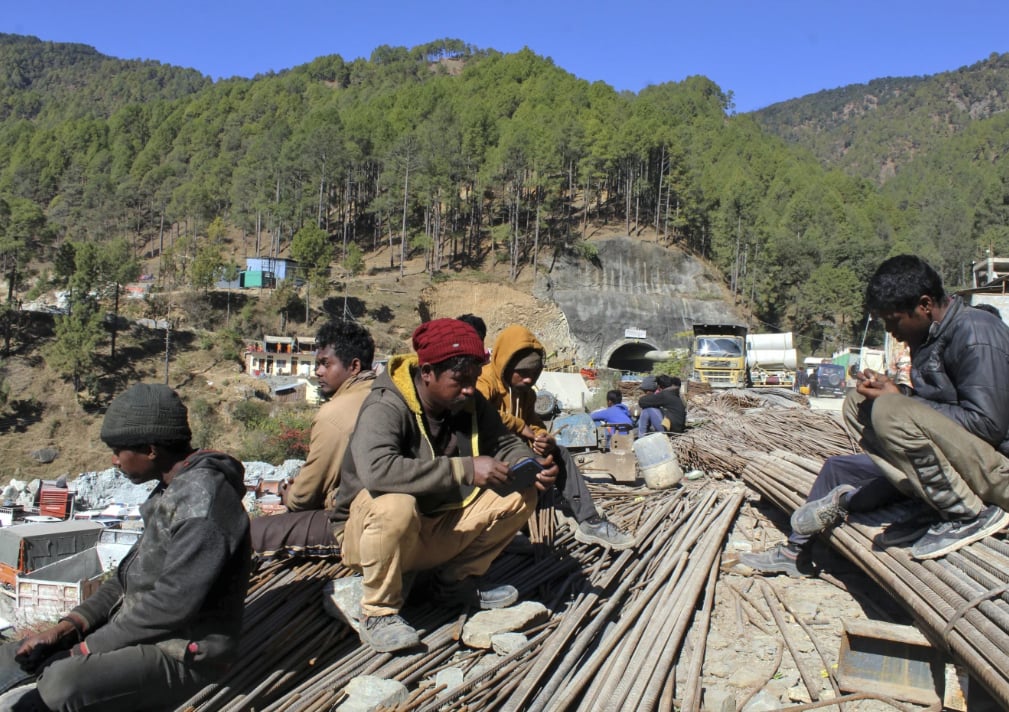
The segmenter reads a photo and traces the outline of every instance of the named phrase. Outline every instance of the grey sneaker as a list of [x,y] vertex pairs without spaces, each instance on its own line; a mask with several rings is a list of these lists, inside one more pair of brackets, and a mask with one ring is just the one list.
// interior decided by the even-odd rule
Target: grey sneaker
[[777,546],[760,553],[748,553],[739,555],[739,563],[756,573],[765,575],[782,573],[795,578],[802,578],[810,576],[812,572],[804,558],[801,562],[802,552],[787,544],[778,544]]
[[881,548],[897,547],[915,542],[922,538],[928,532],[930,528],[938,523],[938,515],[933,509],[916,515],[904,520],[894,522],[885,528],[873,538],[874,544]]
[[577,541],[588,544],[596,544],[616,550],[628,549],[634,545],[634,537],[619,528],[611,522],[598,515],[595,515],[577,525],[574,531],[574,537]]
[[416,630],[397,614],[382,616],[370,616],[364,619],[359,630],[360,639],[374,650],[378,652],[393,652],[414,647],[420,644],[420,637]]
[[842,495],[853,492],[857,489],[851,485],[844,484],[836,487],[823,497],[818,499],[807,502],[795,510],[790,521],[792,530],[797,533],[805,535],[814,535],[836,525],[845,519],[848,513],[847,508],[841,504]]
[[445,606],[465,606],[482,610],[490,610],[508,607],[516,603],[519,596],[518,590],[510,585],[486,586],[479,583],[475,577],[470,577],[457,582],[446,582],[439,579],[434,584],[433,597],[438,603]]
[[995,505],[989,505],[976,517],[970,520],[944,521],[934,524],[911,548],[911,556],[916,559],[935,559],[997,532],[1009,522],[1009,514]]

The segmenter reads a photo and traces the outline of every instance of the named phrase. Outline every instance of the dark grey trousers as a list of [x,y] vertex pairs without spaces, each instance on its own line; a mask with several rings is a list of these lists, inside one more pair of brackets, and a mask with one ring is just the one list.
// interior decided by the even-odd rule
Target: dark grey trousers
[[121,712],[164,710],[172,710],[216,678],[206,667],[187,663],[171,657],[154,645],[137,645],[110,652],[67,657],[56,661],[44,669],[37,679],[37,694],[49,710]]
[[563,499],[571,510],[573,518],[580,523],[598,514],[584,478],[567,448],[560,446],[555,449],[554,458],[559,470],[557,485]]

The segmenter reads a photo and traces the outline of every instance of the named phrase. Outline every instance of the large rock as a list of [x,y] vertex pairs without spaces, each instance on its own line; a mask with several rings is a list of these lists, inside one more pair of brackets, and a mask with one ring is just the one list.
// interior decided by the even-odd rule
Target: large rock
[[380,707],[393,708],[406,700],[409,695],[408,689],[400,682],[369,675],[352,678],[345,689],[349,699],[335,708],[340,712],[370,712]]
[[361,605],[363,594],[363,576],[354,575],[340,578],[327,582],[323,589],[323,607],[326,613],[333,617],[343,621],[355,631],[359,630],[360,621],[363,616]]
[[495,634],[520,631],[532,625],[545,621],[549,616],[549,611],[541,602],[527,601],[508,608],[480,612],[471,617],[464,625],[462,639],[465,645],[473,648],[488,649],[492,648],[492,638]]
[[46,464],[53,462],[59,456],[59,450],[52,447],[44,447],[32,451],[30,454],[31,458],[39,463]]
[[131,482],[116,468],[111,468],[98,472],[87,472],[80,475],[73,483],[76,493],[76,508],[81,509],[96,509],[115,503],[131,506],[144,503],[158,482],[154,481],[138,485]]

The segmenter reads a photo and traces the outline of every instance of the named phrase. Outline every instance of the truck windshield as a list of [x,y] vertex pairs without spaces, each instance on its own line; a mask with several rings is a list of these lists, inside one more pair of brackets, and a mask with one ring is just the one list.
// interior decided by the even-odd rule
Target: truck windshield
[[742,341],[730,338],[718,337],[698,337],[695,348],[695,354],[702,356],[721,356],[738,357],[742,356]]

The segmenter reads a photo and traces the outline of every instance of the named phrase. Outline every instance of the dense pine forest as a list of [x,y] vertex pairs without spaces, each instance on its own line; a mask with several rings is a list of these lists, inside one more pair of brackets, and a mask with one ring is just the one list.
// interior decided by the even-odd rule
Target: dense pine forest
[[308,285],[324,295],[333,278],[351,278],[365,269],[363,256],[382,249],[391,275],[421,255],[432,279],[501,262],[512,277],[564,250],[592,257],[592,231],[603,224],[689,251],[715,264],[743,309],[768,328],[792,329],[811,341],[860,331],[863,281],[882,258],[899,251],[916,251],[937,265],[951,285],[965,284],[971,261],[987,250],[1009,252],[1009,115],[1004,111],[1009,83],[1009,56],[996,56],[948,75],[886,80],[814,95],[746,116],[733,112],[731,92],[700,75],[627,94],[579,79],[529,49],[509,55],[448,39],[409,49],[383,45],[366,60],[345,61],[336,53],[279,73],[213,82],[191,69],[105,57],[87,46],[46,42],[30,37],[0,34],[0,266],[8,286],[4,309],[47,289],[68,289],[72,308],[56,325],[66,359],[88,348],[99,326],[98,289],[136,279],[142,260],[159,257],[158,288],[203,291],[237,270],[237,258],[222,251],[224,236],[237,232],[252,239],[259,254],[291,256],[303,264]]

